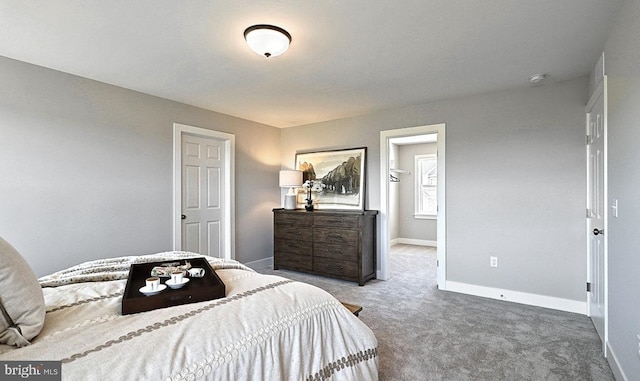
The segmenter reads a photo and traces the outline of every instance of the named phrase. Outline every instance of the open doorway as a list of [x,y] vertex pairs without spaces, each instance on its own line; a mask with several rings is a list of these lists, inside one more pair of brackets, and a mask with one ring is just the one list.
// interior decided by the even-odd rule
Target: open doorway
[[[395,243],[404,243],[424,245],[436,245],[437,284],[440,289],[446,289],[446,239],[445,178],[445,124],[381,131],[381,200],[380,221],[381,231],[378,279],[389,279],[391,246]],[[436,182],[437,194],[431,201],[428,196],[424,198],[426,204],[431,204],[431,212],[425,213],[413,208],[419,196],[410,196],[409,200],[399,194],[401,190],[397,185],[404,180],[411,183],[413,190],[417,187],[415,173],[417,166],[413,148],[425,151],[422,156],[436,155]],[[413,219],[418,222],[405,224],[412,227],[400,234],[401,219]],[[414,165],[408,165],[406,159],[402,158],[402,150],[408,151],[404,156],[410,156]],[[410,216],[406,216],[406,208],[413,209],[413,213],[409,212]],[[434,152],[426,152],[428,144]],[[402,149],[403,146],[412,146],[411,149]],[[403,203],[405,211],[401,213]],[[418,173],[419,177],[425,173]],[[409,235],[401,238],[400,235]],[[413,172],[415,176],[409,176]]]

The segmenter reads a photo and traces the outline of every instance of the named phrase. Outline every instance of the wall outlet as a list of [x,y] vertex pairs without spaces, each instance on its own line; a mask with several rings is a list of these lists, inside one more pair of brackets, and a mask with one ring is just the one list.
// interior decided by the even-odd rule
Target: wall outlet
[[498,259],[499,258],[492,256],[490,258],[490,266],[493,267],[498,267]]

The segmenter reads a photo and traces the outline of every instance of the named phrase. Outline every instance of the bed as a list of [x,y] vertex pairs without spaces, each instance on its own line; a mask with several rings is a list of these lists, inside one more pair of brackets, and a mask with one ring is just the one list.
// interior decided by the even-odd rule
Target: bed
[[[237,262],[205,257],[226,286],[226,297],[129,315],[121,314],[121,303],[129,267],[133,264],[202,256],[186,252],[168,252],[152,255],[114,258],[88,262],[38,279],[43,294],[45,314],[44,323],[36,336],[21,346],[0,344],[0,361],[61,361],[62,380],[272,380],[378,380],[377,341],[370,329],[333,297],[319,288],[277,276],[260,274]],[[0,291],[5,308],[10,305],[5,291]],[[2,279],[12,276],[6,269]],[[23,326],[22,333],[29,330],[28,323]]]

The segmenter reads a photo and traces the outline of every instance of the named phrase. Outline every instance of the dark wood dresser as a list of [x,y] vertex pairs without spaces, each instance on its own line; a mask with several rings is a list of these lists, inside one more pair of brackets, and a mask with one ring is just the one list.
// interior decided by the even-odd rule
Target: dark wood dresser
[[362,286],[367,281],[376,277],[376,220],[378,211],[369,210],[363,211],[340,211],[318,210],[314,211],[274,209],[274,269],[282,268],[358,282]]

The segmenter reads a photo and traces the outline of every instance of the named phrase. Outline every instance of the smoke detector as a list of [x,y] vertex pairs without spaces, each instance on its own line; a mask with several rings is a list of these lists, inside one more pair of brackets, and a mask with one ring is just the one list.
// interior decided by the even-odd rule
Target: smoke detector
[[534,85],[540,84],[541,82],[545,80],[546,76],[546,74],[535,74],[529,77],[529,82]]

